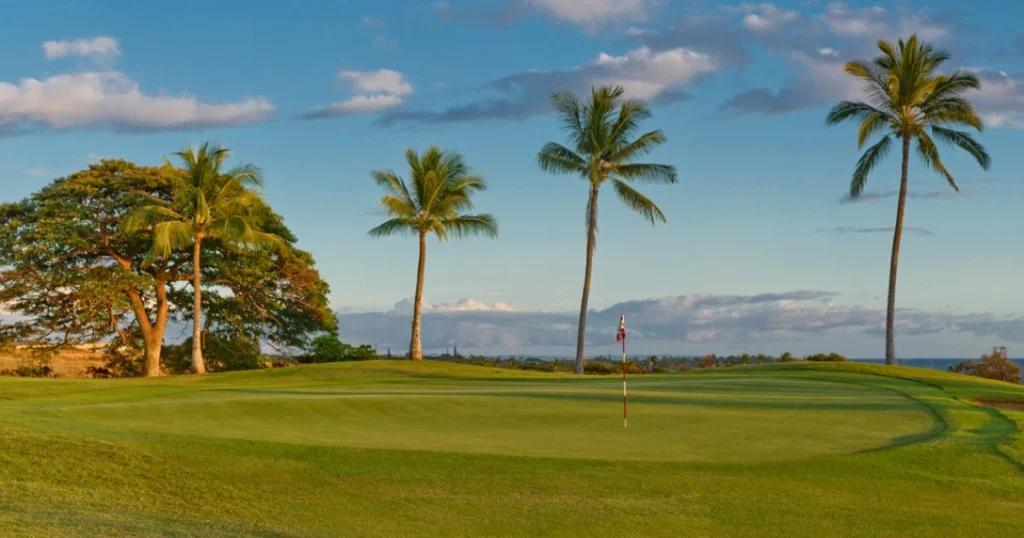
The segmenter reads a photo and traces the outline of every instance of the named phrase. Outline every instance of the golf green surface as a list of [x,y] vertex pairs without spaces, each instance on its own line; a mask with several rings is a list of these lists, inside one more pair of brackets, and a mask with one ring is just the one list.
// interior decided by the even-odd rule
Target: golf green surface
[[977,401],[1024,401],[1022,387],[929,370],[857,364],[791,364],[630,378],[630,428],[622,428],[621,380],[613,377],[577,377],[428,362],[374,361],[213,375],[121,380],[47,380],[0,378],[0,536],[1024,536],[1024,410],[978,406]]

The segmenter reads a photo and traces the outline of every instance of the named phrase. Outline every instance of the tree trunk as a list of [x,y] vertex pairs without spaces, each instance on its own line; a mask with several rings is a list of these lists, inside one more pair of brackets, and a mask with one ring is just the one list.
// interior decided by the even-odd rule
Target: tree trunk
[[597,184],[592,184],[590,193],[589,202],[588,236],[587,245],[585,274],[579,319],[575,370],[575,374],[580,375],[584,374],[584,356],[586,324],[593,259],[593,254],[596,242],[596,232],[598,188]]
[[155,321],[151,322],[143,300],[138,291],[130,288],[127,293],[143,339],[143,375],[147,377],[153,377],[161,375],[160,362],[163,338],[165,333],[168,311],[165,283],[160,280],[155,280],[156,296],[156,310]]
[[202,238],[197,235],[194,242],[193,263],[193,275],[194,301],[193,324],[192,355],[192,369],[195,374],[205,374],[206,370],[202,350],[201,293],[201,244]]
[[411,339],[409,353],[410,360],[422,360],[423,356],[422,351],[420,332],[421,318],[421,309],[423,293],[426,255],[426,232],[420,232],[419,239],[419,254],[416,289],[414,298],[414,302]]
[[902,152],[902,166],[901,181],[898,199],[898,207],[892,249],[889,280],[886,325],[886,365],[892,365],[896,363],[896,358],[894,334],[895,300],[897,278],[898,262],[905,209],[905,203],[908,186],[908,171],[910,144],[910,137],[904,134]]

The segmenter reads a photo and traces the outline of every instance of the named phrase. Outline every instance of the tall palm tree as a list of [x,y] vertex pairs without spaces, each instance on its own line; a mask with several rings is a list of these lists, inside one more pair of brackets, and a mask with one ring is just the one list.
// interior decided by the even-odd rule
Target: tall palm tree
[[894,323],[897,272],[908,180],[908,167],[912,141],[916,141],[916,152],[924,164],[942,176],[955,191],[959,191],[954,179],[941,160],[934,138],[960,148],[969,154],[986,170],[990,164],[990,158],[986,150],[969,132],[951,129],[951,127],[969,127],[981,132],[983,122],[963,95],[966,91],[980,89],[980,81],[972,73],[959,70],[947,75],[938,72],[939,67],[950,58],[949,54],[920,42],[915,34],[905,41],[900,39],[896,45],[880,40],[877,45],[882,54],[871,61],[856,61],[845,64],[845,72],[865,82],[867,102],[840,102],[828,113],[827,124],[832,125],[848,120],[859,120],[858,146],[862,147],[873,135],[885,133],[880,140],[865,151],[858,161],[850,186],[850,197],[857,198],[862,193],[869,175],[890,150],[894,139],[902,145],[902,171],[890,265],[886,327],[886,364],[895,364]]
[[589,199],[586,211],[587,240],[586,265],[579,321],[575,373],[583,374],[585,330],[594,251],[596,244],[598,196],[601,185],[610,181],[615,192],[626,206],[639,213],[653,224],[666,221],[665,216],[655,203],[628,184],[634,182],[671,184],[677,181],[676,169],[670,165],[636,162],[666,140],[660,129],[645,133],[634,138],[640,122],[652,115],[644,101],[624,98],[624,89],[620,87],[592,88],[589,102],[583,105],[575,95],[565,92],[555,93],[552,98],[571,147],[551,142],[544,145],[537,157],[540,168],[549,173],[578,175],[589,184]]
[[263,231],[259,226],[269,209],[261,194],[262,178],[258,169],[251,165],[242,165],[225,172],[220,171],[230,153],[229,149],[205,143],[196,150],[189,148],[175,154],[183,164],[182,174],[176,176],[172,187],[174,199],[170,207],[162,205],[143,206],[129,213],[123,223],[123,228],[129,233],[144,229],[151,230],[153,238],[149,259],[166,258],[174,251],[191,246],[193,267],[192,284],[194,295],[192,355],[193,373],[202,374],[206,372],[202,351],[201,299],[202,295],[201,254],[204,239],[217,239],[231,243],[272,248],[279,246],[281,241],[277,236]]
[[371,238],[402,234],[416,235],[419,240],[419,255],[413,313],[409,359],[422,360],[420,328],[426,257],[426,236],[432,233],[441,241],[445,241],[452,235],[461,238],[467,235],[485,235],[495,239],[498,231],[496,220],[489,214],[466,214],[474,207],[471,198],[475,192],[486,190],[485,182],[465,164],[461,155],[432,146],[421,155],[410,149],[406,149],[405,156],[409,171],[408,182],[391,171],[373,171],[372,176],[375,182],[388,192],[379,199],[381,206],[390,219],[369,231]]

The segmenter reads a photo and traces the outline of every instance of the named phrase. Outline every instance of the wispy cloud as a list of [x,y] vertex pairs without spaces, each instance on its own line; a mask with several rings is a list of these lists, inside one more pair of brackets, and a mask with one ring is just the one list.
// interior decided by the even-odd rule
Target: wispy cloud
[[[911,199],[926,200],[938,200],[957,199],[966,196],[970,196],[975,191],[968,191],[962,190],[958,192],[951,189],[936,191],[911,191],[907,193],[907,198]],[[872,203],[887,199],[894,198],[898,195],[898,191],[870,192],[863,192],[858,198],[852,198],[847,194],[840,196],[837,203],[846,204],[851,204]]]
[[[820,233],[849,234],[865,234],[884,233],[891,234],[895,231],[893,227],[834,227],[830,228],[817,230]],[[924,228],[903,226],[904,232],[912,233],[917,235],[926,236],[934,235],[934,232]]]
[[589,91],[591,85],[611,84],[623,86],[631,97],[664,102],[681,100],[688,97],[684,90],[702,75],[716,71],[718,67],[713,57],[682,48],[673,49],[656,52],[645,46],[617,56],[602,53],[596,59],[570,69],[551,71],[532,70],[504,77],[490,82],[481,90],[489,96],[438,111],[414,110],[395,112],[382,116],[377,123],[385,126],[403,122],[426,123],[462,122],[495,119],[522,119],[551,111],[550,96],[556,90],[567,90],[580,93]]

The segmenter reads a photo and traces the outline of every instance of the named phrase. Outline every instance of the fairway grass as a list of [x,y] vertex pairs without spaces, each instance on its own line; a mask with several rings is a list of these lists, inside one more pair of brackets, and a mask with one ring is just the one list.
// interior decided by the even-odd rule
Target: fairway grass
[[0,536],[961,536],[1024,536],[1024,410],[975,406],[974,401],[1024,401],[1021,387],[929,370],[857,364],[787,364],[672,375],[637,376],[630,380],[630,428],[621,427],[621,387],[617,379],[522,372],[433,362],[376,361],[161,379],[95,380],[0,379]]

